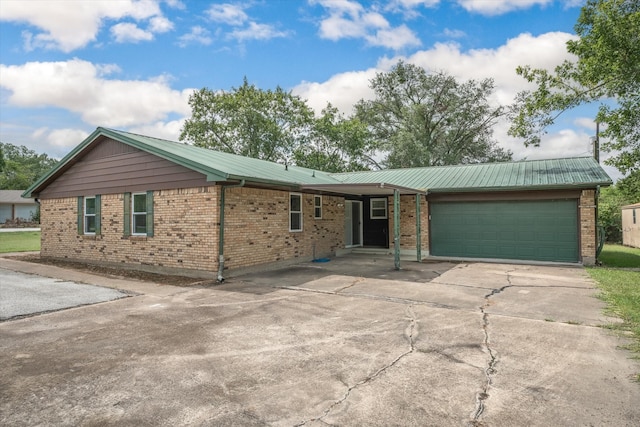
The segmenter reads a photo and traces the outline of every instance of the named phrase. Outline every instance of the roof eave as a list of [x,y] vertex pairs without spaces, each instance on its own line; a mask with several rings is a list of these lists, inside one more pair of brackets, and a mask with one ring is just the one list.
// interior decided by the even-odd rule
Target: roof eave
[[603,181],[599,182],[587,183],[565,184],[539,185],[519,186],[486,187],[447,188],[431,188],[427,191],[430,193],[451,193],[484,192],[518,191],[552,190],[583,189],[595,188],[599,186],[609,186],[614,183],[611,181]]

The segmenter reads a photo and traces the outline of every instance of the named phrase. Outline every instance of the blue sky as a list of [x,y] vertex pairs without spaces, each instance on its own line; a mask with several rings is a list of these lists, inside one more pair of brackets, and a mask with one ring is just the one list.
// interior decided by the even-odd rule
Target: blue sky
[[[372,95],[367,83],[378,72],[385,72],[401,58],[434,71],[445,71],[462,80],[493,78],[497,87],[492,101],[499,105],[511,103],[516,93],[528,86],[514,71],[518,64],[549,68],[568,58],[564,43],[575,35],[573,31],[583,0],[411,0],[371,1],[333,0],[249,0],[245,1],[131,0],[2,0],[0,7],[0,140],[61,158],[99,125],[177,140],[184,119],[189,116],[188,95],[201,87],[225,91],[242,84],[243,77],[262,89],[272,89],[278,85],[308,100],[309,105],[318,111],[330,101],[348,115],[354,102]],[[501,145],[512,150],[516,159],[549,158],[590,155],[590,137],[594,132],[594,108],[583,108],[566,115],[549,131],[540,148],[528,148],[506,134],[507,122],[496,125],[495,136]],[[609,168],[608,172],[616,178],[618,172]]]

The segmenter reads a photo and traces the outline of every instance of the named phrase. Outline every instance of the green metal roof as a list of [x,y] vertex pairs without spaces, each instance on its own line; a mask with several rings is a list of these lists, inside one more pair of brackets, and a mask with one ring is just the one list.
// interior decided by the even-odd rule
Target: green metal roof
[[345,183],[388,183],[431,192],[457,192],[523,190],[596,187],[598,185],[612,185],[612,180],[594,159],[588,157],[545,160],[536,160],[498,163],[399,169],[332,174],[331,176]]
[[255,183],[293,188],[318,188],[332,186],[337,190],[346,188],[344,184],[374,184],[384,189],[384,184],[390,184],[407,190],[443,192],[521,190],[594,187],[598,185],[611,185],[612,181],[596,161],[591,158],[575,158],[450,166],[385,170],[333,174],[301,167],[284,165],[262,160],[211,150],[151,137],[99,127],[79,145],[66,156],[50,171],[23,193],[23,198],[39,192],[81,158],[86,148],[100,137],[108,137],[206,175],[208,181],[219,182],[244,180]]
[[80,157],[85,148],[102,135],[150,153],[205,175],[209,181],[218,182],[243,180],[270,185],[297,188],[301,185],[308,184],[335,184],[340,183],[325,172],[294,166],[287,166],[271,162],[212,150],[152,137],[99,127],[79,145],[66,156],[49,172],[23,193],[23,197],[31,197],[32,193],[39,191]]

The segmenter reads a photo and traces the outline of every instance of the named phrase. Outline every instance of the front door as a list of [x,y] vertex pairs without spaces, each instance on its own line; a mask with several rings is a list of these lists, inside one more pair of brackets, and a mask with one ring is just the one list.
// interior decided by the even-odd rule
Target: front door
[[345,200],[345,248],[362,246],[362,201]]

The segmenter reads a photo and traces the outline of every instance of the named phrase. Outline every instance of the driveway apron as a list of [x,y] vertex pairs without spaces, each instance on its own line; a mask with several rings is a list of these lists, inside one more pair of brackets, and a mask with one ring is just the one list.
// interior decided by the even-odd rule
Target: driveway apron
[[366,257],[349,256],[322,265],[302,264],[289,269],[238,276],[219,286],[183,288],[171,293],[143,294],[106,303],[0,323],[0,425],[158,425],[389,426],[640,425],[640,385],[632,379],[640,367],[620,346],[626,342],[599,326],[617,320],[605,317],[593,283],[581,268],[470,263],[404,263],[402,271],[394,272],[386,263]]

